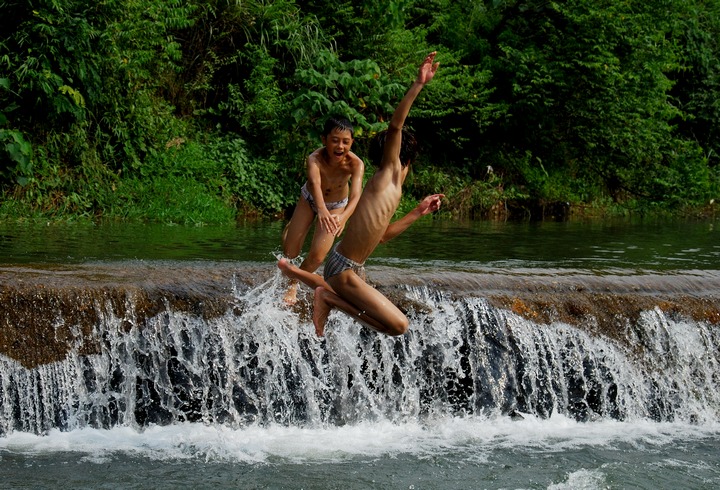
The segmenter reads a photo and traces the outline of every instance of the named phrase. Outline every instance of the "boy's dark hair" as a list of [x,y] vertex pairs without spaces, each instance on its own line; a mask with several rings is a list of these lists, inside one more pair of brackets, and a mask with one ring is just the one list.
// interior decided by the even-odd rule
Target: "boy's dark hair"
[[341,116],[330,116],[326,121],[322,132],[322,136],[328,136],[333,129],[337,129],[341,131],[349,130],[352,137],[354,137],[354,129],[352,124],[348,118]]
[[[408,129],[403,128],[400,152],[400,161],[403,168],[415,161],[418,153],[418,145],[415,137]],[[387,132],[387,130],[383,130],[375,135],[371,140],[368,152],[370,158],[375,166],[379,166],[382,161]]]

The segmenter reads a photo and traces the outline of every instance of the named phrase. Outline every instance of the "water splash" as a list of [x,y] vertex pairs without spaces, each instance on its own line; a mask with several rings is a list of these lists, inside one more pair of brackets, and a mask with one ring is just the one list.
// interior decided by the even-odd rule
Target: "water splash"
[[576,420],[627,419],[698,422],[718,420],[720,396],[715,389],[720,375],[720,334],[707,323],[668,316],[659,309],[644,312],[637,322],[621,326],[626,343],[593,332],[592,317],[584,329],[559,322],[541,325],[494,305],[481,297],[455,297],[427,286],[405,288],[410,304],[411,331],[403,337],[389,338],[367,330],[340,312],[331,313],[324,338],[316,338],[307,310],[307,298],[301,298],[300,308],[288,308],[281,299],[286,285],[278,271],[269,280],[245,290],[233,284],[233,305],[222,315],[210,318],[173,308],[169,302],[161,312],[147,320],[135,311],[130,296],[121,316],[108,303],[96,302],[98,320],[91,333],[99,353],[87,355],[79,342],[63,360],[29,369],[12,359],[0,356],[0,436],[16,431],[40,434],[56,429],[67,431],[86,428],[132,427],[136,429],[193,422],[232,428],[273,425],[300,427],[342,426],[377,421],[408,423],[439,418],[530,414],[544,419],[558,413]]

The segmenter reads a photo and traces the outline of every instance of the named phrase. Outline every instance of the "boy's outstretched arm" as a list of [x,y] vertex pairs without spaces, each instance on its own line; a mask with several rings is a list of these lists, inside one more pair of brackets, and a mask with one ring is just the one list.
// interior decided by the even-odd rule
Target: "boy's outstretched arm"
[[433,63],[437,52],[432,52],[426,56],[419,68],[417,77],[395,110],[389,124],[384,149],[383,162],[388,161],[399,161],[399,157],[401,140],[401,132],[407,116],[414,101],[424,86],[432,80],[438,68],[439,63]]
[[441,205],[441,199],[445,197],[443,194],[434,194],[426,197],[412,210],[405,215],[388,226],[380,242],[383,243],[394,238],[402,233],[419,218],[430,213],[438,210]]
[[397,107],[390,122],[390,127],[393,128],[401,129],[412,105],[415,99],[424,86],[432,80],[439,66],[439,63],[433,63],[437,52],[433,52],[428,54],[421,64],[418,70],[418,74],[415,80]]

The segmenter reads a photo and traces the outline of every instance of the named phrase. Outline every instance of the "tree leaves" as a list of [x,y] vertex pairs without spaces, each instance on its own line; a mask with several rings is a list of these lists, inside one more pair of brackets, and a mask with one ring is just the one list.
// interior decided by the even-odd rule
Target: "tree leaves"
[[[0,46],[0,184],[4,191],[47,203],[75,196],[66,209],[84,209],[105,202],[97,189],[112,189],[120,178],[146,179],[167,175],[208,180],[210,188],[230,189],[244,200],[268,198],[257,207],[274,211],[297,196],[293,178],[301,179],[304,157],[318,144],[320,123],[331,113],[343,113],[355,122],[358,152],[372,132],[380,130],[416,73],[418,61],[428,52],[437,49],[442,71],[416,100],[407,122],[423,144],[419,162],[433,165],[427,181],[439,173],[470,202],[506,197],[583,202],[611,199],[626,206],[675,207],[705,203],[720,191],[720,3],[697,0],[516,0],[484,2],[473,0],[394,0],[381,5],[371,0],[324,2],[312,0],[245,1],[225,0],[41,0],[4,2]],[[209,166],[188,156],[216,151],[221,165]],[[167,142],[195,141],[169,152]],[[237,155],[259,166],[233,164]],[[84,184],[95,195],[83,197],[79,190]],[[488,184],[487,166],[493,167],[492,184]],[[106,181],[91,181],[90,174]]]

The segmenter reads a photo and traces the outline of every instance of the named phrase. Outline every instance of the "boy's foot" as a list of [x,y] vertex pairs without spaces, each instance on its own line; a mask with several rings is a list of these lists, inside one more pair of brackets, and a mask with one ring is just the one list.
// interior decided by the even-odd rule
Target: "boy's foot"
[[289,306],[294,306],[297,302],[297,287],[298,287],[297,283],[293,281],[286,292],[283,299],[285,303]]
[[284,257],[282,257],[278,262],[277,267],[288,277],[291,270],[289,261]]
[[284,301],[287,305],[292,306],[297,303],[297,284],[292,264],[283,256],[278,262],[277,266],[282,272],[286,276],[291,279],[291,284],[289,288],[286,292],[284,296]]
[[313,322],[315,326],[316,335],[320,337],[324,336],[324,330],[327,319],[332,308],[325,299],[327,294],[331,294],[322,287],[315,288],[313,307]]

